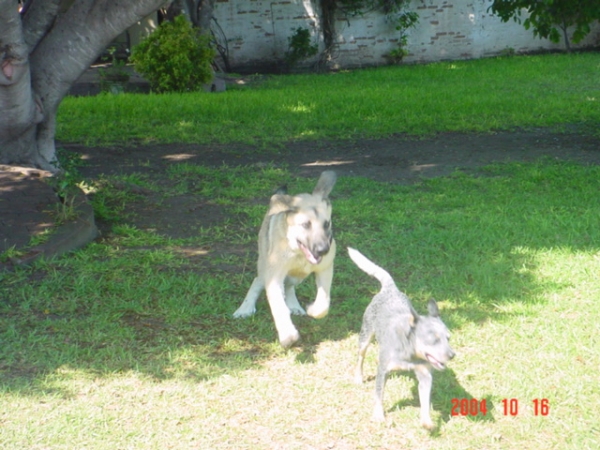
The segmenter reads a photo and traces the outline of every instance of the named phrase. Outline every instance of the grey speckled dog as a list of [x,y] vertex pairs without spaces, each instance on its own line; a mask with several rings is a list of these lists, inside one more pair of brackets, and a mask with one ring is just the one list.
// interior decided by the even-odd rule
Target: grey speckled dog
[[375,336],[379,346],[379,361],[376,379],[375,400],[373,419],[379,421],[384,420],[383,393],[387,376],[391,371],[402,370],[413,370],[417,376],[420,405],[420,417],[422,426],[429,429],[435,428],[430,416],[430,397],[432,385],[432,368],[439,370],[445,369],[446,363],[456,355],[449,345],[449,331],[439,316],[439,311],[435,300],[430,300],[428,306],[429,316],[421,316],[415,311],[408,297],[398,289],[389,273],[372,262],[355,249],[348,248],[349,255],[359,268],[381,282],[381,290],[374,297],[365,312],[359,338],[359,350],[358,361],[355,372],[356,383],[362,383],[362,366],[368,346]]

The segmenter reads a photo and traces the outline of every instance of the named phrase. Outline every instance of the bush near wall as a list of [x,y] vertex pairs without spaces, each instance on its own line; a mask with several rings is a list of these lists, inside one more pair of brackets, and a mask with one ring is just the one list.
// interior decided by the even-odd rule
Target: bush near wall
[[133,48],[131,59],[137,72],[143,75],[150,83],[153,90],[157,92],[181,92],[201,90],[205,84],[211,81],[213,77],[213,72],[211,64],[215,56],[214,50],[210,47],[208,36],[202,35],[196,30],[184,16],[177,16],[174,21],[162,23],[157,29],[137,46]]

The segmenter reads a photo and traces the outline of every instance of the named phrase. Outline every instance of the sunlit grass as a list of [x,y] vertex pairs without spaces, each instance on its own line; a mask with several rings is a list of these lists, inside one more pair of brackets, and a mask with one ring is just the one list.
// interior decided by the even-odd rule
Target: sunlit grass
[[[284,177],[292,192],[311,190],[314,182],[271,167],[214,168],[186,163],[174,165],[166,177],[200,198],[210,195],[233,209],[231,221],[200,231],[198,238],[174,239],[134,227],[122,212],[109,235],[72,255],[0,275],[0,441],[5,448],[131,449],[248,448],[364,448],[479,449],[596,448],[600,442],[596,416],[600,403],[597,369],[600,365],[600,302],[600,208],[597,198],[599,168],[543,160],[533,164],[489,165],[478,177],[464,172],[410,186],[391,185],[361,178],[341,177],[333,192],[334,226],[339,246],[331,312],[324,320],[295,318],[303,339],[300,345],[286,352],[279,347],[266,301],[259,302],[256,317],[242,321],[230,318],[254,277],[255,235],[246,236],[248,228],[256,231],[266,206],[255,199],[266,198]],[[388,270],[422,313],[428,298],[437,298],[457,355],[446,371],[434,374],[433,417],[440,429],[434,435],[420,429],[415,379],[404,374],[390,378],[385,392],[386,424],[370,422],[377,353],[374,345],[365,362],[366,383],[356,387],[351,374],[362,313],[378,286],[346,258],[345,246],[353,245]],[[486,401],[487,413],[474,416],[451,415],[452,398]],[[303,303],[315,295],[310,279],[298,291]],[[125,194],[113,199],[123,212],[137,199]],[[549,401],[549,414],[535,416],[535,399]],[[517,400],[518,414],[505,413],[503,400]],[[132,177],[154,192],[157,180]],[[123,179],[103,179],[105,190]],[[163,195],[179,195],[167,189]]]
[[[600,436],[596,415],[600,405],[597,370],[600,365],[600,302],[600,208],[598,201],[599,168],[547,161],[530,164],[493,165],[476,175],[461,173],[404,187],[358,178],[341,178],[333,191],[334,227],[339,247],[330,316],[320,321],[295,317],[303,342],[289,351],[281,350],[264,297],[254,318],[238,321],[231,318],[254,277],[257,231],[271,190],[286,181],[293,192],[312,190],[315,181],[294,177],[283,167],[209,167],[184,162],[171,165],[167,173],[151,177],[139,174],[95,180],[93,200],[96,217],[112,225],[103,238],[72,255],[0,275],[0,447],[9,449],[221,448],[350,449],[372,448],[477,449],[599,448]],[[59,116],[58,138],[63,141],[96,144],[245,142],[278,149],[291,139],[348,139],[404,133],[417,136],[446,131],[483,132],[520,127],[594,127],[600,118],[596,99],[600,97],[600,57],[590,53],[579,55],[547,55],[384,68],[317,75],[271,77],[260,84],[217,94],[127,95],[64,99]],[[362,313],[379,286],[351,263],[344,252],[350,244],[390,271],[421,313],[429,297],[437,298],[458,355],[445,372],[434,374],[433,417],[440,429],[431,435],[419,428],[417,395],[413,377],[401,375],[389,379],[385,394],[386,424],[370,422],[377,352],[374,347],[367,356],[364,386],[353,385],[351,374]],[[228,210],[223,220],[178,240],[153,229],[138,229],[132,222],[133,205],[141,199],[132,185],[162,198],[186,194]],[[487,415],[451,416],[452,398],[486,401]],[[316,291],[310,279],[299,288],[299,298],[306,304]],[[549,400],[549,415],[535,415],[535,399]],[[518,401],[518,415],[505,414],[503,400]]]
[[231,89],[219,94],[200,93],[157,95],[128,94],[64,99],[59,110],[57,136],[58,140],[93,145],[184,142],[205,144],[234,142],[256,144],[267,147],[281,145],[291,139],[349,139],[378,137],[400,134],[419,136],[448,131],[487,132],[525,127],[558,127],[576,125],[593,129],[600,119],[600,111],[595,100],[600,96],[600,56],[596,53],[531,56],[437,63],[428,65],[400,66],[314,75],[272,76],[260,84]]

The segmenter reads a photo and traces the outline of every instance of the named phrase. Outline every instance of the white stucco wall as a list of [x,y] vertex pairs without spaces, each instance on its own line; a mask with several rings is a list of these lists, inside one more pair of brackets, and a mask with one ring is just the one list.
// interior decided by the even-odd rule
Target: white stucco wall
[[[493,0],[417,0],[412,3],[420,17],[419,25],[411,33],[409,40],[409,49],[411,54],[407,61],[434,61],[446,59],[478,58],[500,54],[508,49],[518,52],[530,52],[543,50],[564,49],[564,43],[555,44],[546,39],[535,38],[532,31],[513,21],[505,23],[488,11]],[[597,26],[595,32],[578,46],[589,46],[599,42],[600,30]]]
[[[487,11],[493,0],[411,0],[410,9],[419,13],[419,23],[409,33],[406,62],[431,62],[449,59],[467,59],[498,55],[509,49],[519,52],[530,52],[543,50],[562,49],[564,44],[554,44],[547,40],[535,38],[531,31],[512,21],[504,23]],[[280,66],[288,46],[288,39],[298,27],[309,28],[314,34],[316,42],[320,37],[319,6],[312,0],[216,0],[214,15],[227,40],[230,62],[234,70],[268,67],[275,69]],[[397,46],[398,32],[381,13],[372,13],[365,16],[348,18],[338,15],[335,26],[337,47],[334,52],[334,63],[337,67],[344,68],[379,65],[387,63],[383,55]],[[595,26],[594,31],[577,47],[587,47],[600,44],[600,26]]]
[[288,47],[288,39],[298,27],[309,28],[316,36],[318,28],[318,20],[313,9],[313,4],[308,0],[287,0],[279,1],[257,0],[216,0],[213,13],[227,40],[230,60],[233,66],[241,66],[271,64],[275,66],[281,62]]

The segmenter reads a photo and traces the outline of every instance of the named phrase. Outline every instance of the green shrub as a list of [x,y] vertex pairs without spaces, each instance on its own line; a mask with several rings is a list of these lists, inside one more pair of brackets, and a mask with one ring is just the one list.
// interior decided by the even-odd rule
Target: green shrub
[[311,43],[311,37],[310,32],[307,28],[298,27],[292,36],[288,38],[288,42],[289,48],[285,55],[285,60],[290,67],[294,67],[299,61],[306,59],[317,54],[319,45]]
[[396,23],[396,30],[400,31],[400,36],[398,40],[398,47],[392,50],[385,55],[384,56],[390,64],[397,64],[401,62],[404,57],[408,55],[408,50],[406,49],[408,40],[407,30],[416,26],[418,22],[419,18],[417,13],[405,10],[397,14],[397,15],[394,19]]
[[215,55],[214,50],[210,47],[208,37],[198,33],[184,16],[178,16],[171,22],[164,22],[156,30],[133,49],[131,59],[137,72],[141,74],[150,82],[152,89],[158,92],[180,92],[200,90],[202,86],[212,80],[213,74],[211,63]]

